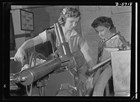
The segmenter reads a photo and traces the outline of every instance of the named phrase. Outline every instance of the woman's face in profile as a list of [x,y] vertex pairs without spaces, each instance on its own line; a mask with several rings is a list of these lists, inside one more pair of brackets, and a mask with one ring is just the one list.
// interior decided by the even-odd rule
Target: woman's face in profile
[[110,32],[111,34],[110,29],[110,27],[106,28],[108,27],[103,26],[99,26],[96,28],[95,29],[98,33],[102,40],[103,39],[108,39],[110,36]]
[[74,29],[76,27],[79,20],[79,17],[75,18],[76,17],[70,17],[66,18],[66,21],[64,26],[67,32],[68,31]]

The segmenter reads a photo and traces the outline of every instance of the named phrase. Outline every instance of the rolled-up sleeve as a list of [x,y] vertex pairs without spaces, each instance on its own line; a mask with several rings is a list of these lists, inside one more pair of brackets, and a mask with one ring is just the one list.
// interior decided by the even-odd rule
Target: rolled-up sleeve
[[47,41],[47,33],[46,35],[47,31],[46,30],[44,31],[37,36],[40,36],[41,40],[42,38],[43,43]]

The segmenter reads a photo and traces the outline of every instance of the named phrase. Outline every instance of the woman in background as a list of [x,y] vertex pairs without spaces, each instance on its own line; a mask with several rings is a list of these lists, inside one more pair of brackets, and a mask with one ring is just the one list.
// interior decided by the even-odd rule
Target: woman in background
[[[120,33],[121,32],[116,32],[116,29],[111,18],[110,17],[102,16],[97,18],[92,22],[91,26],[95,29],[95,30],[98,34],[102,40],[103,41],[99,42],[98,51],[98,59],[97,64],[105,60],[110,57],[111,57],[110,53],[111,51],[122,50],[126,50],[130,49],[130,44],[124,38]],[[101,86],[104,84],[100,85],[102,84],[99,85],[100,82],[105,83],[105,80],[109,77],[111,77],[109,81],[110,84],[107,84],[106,87],[106,95],[113,95],[114,93],[113,86],[113,82],[111,80],[112,80],[112,73],[111,63],[108,63],[102,67],[97,69],[97,70],[95,69],[93,78],[92,83],[93,92],[93,96],[103,96],[104,94],[104,90],[102,90]],[[107,93],[107,91],[111,91],[108,94]]]

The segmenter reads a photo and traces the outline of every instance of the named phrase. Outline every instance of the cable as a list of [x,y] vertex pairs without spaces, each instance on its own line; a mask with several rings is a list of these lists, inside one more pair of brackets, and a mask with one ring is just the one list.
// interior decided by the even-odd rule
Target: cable
[[[45,59],[47,58],[43,55],[43,54],[35,52],[34,51],[31,55],[30,59],[29,60],[29,68],[33,67],[32,66],[32,62],[34,65],[33,66],[37,65],[36,64],[36,58],[39,56]],[[26,91],[28,96],[31,96],[32,94],[32,86],[34,85],[30,84],[32,85],[26,86]],[[42,87],[40,91],[42,92],[39,92],[41,97],[43,95],[42,91],[43,93],[43,89]],[[29,92],[28,90],[29,87]],[[33,62],[34,60],[34,64]]]
[[[28,86],[26,86],[26,92],[28,96],[31,96],[32,94],[32,84]],[[29,92],[28,90],[29,87]]]

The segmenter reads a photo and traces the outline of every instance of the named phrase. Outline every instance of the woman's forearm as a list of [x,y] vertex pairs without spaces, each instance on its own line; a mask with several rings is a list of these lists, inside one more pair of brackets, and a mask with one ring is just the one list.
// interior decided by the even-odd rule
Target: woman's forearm
[[34,46],[34,42],[33,39],[30,39],[26,41],[20,46],[20,49],[25,50]]
[[37,36],[33,38],[26,41],[21,45],[20,49],[23,49],[24,50],[35,46],[44,42],[42,40],[40,37],[41,36]]

